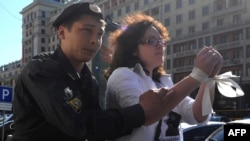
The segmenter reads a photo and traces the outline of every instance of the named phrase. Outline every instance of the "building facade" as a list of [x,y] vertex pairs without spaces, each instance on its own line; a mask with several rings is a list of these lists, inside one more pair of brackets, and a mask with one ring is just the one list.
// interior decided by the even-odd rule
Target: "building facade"
[[[142,11],[160,21],[167,27],[170,35],[170,40],[167,47],[166,52],[165,67],[168,73],[172,74],[174,82],[178,82],[189,74],[192,70],[196,53],[204,46],[212,46],[220,52],[224,59],[223,67],[220,73],[230,71],[234,74],[240,76],[234,80],[239,84],[240,84],[245,93],[245,97],[235,98],[226,98],[220,94],[216,94],[216,101],[214,106],[218,109],[244,109],[249,108],[250,100],[250,39],[250,1],[244,0],[166,0],[100,0],[98,1],[106,15],[110,15],[114,21],[119,22],[124,15],[138,11]],[[219,93],[217,88],[215,92]]]
[[21,61],[19,61],[21,60],[10,63],[9,64],[0,66],[0,86],[13,87],[15,86],[17,78],[21,71]]
[[20,14],[22,14],[22,47],[22,62],[24,65],[31,60],[32,57],[40,53],[53,51],[58,45],[58,40],[56,36],[56,32],[51,26],[55,16],[59,13],[62,8],[64,8],[64,4],[63,3],[59,1],[45,0],[34,0],[33,2],[21,10]]

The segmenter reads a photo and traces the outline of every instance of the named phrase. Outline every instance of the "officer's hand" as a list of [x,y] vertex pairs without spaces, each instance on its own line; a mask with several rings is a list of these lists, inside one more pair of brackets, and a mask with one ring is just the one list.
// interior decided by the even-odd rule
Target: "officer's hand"
[[[166,113],[166,109],[164,109],[164,107],[166,108],[165,104],[169,102],[167,101],[170,101],[173,95],[173,94],[172,90],[171,92],[166,89],[163,88],[158,91],[156,91],[150,90],[146,92],[142,95],[140,97],[140,104],[144,110],[145,116],[145,121],[144,125],[149,125],[159,120],[165,115],[168,113]],[[168,112],[170,112],[169,110]]]

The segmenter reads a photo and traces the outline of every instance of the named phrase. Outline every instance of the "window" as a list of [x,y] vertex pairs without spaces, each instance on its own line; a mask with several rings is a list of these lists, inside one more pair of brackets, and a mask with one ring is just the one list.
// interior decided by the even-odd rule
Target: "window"
[[191,11],[189,11],[189,20],[191,20],[195,19],[195,11],[193,10]]
[[29,29],[29,35],[32,35],[32,29]]
[[41,29],[41,34],[45,34],[45,29]]
[[234,51],[233,54],[233,59],[239,59],[240,57],[240,51]]
[[130,6],[126,6],[126,13],[129,13],[130,11]]
[[208,30],[209,28],[209,22],[204,22],[206,23],[202,23],[202,30]]
[[179,60],[179,67],[183,67],[184,65],[185,60],[184,59],[180,59],[182,60]]
[[215,4],[217,12],[218,11],[219,11],[225,8],[226,8],[226,0],[217,0]]
[[171,69],[171,60],[169,59],[168,58],[166,63],[167,69]]
[[160,14],[159,13],[159,8],[157,6],[155,9],[154,7],[151,11],[152,16]]
[[227,41],[227,36],[226,35],[222,35],[220,38],[220,43],[226,43]]
[[182,6],[182,0],[176,0],[176,9],[183,7]]
[[117,5],[117,0],[112,0],[111,3],[112,7],[118,6]]
[[246,50],[246,57],[248,57],[249,59],[250,55],[250,45],[247,45]]
[[135,10],[138,10],[139,8],[139,2],[136,2],[135,5]]
[[121,9],[118,9],[118,14],[116,15],[121,16],[122,12],[121,13]]
[[233,41],[239,41],[240,39],[240,33],[234,33],[233,36]]
[[109,15],[112,20],[114,16],[113,12],[112,11]]
[[28,13],[27,18],[28,23],[30,20],[30,15]]
[[233,23],[237,23],[241,21],[241,15],[239,14],[235,14],[237,15],[233,15]]
[[171,12],[170,11],[170,4],[166,4],[165,7],[165,13]]
[[206,6],[202,8],[202,16],[210,15],[209,14],[209,6]]
[[45,18],[45,11],[41,11],[41,17]]
[[224,60],[228,60],[228,53],[226,52],[221,52],[221,54]]
[[249,63],[247,64],[246,65],[246,72],[247,74],[245,75],[250,76],[250,63]]
[[217,22],[217,26],[223,26],[224,22],[224,19],[218,19]]
[[41,38],[41,43],[45,43],[45,38]]
[[104,10],[106,10],[110,9],[109,1],[108,1],[104,3]]
[[41,52],[45,52],[45,47],[41,47]]
[[191,57],[187,60],[189,60],[188,64],[190,65],[194,65],[194,62],[195,58],[193,57]]
[[182,29],[178,29],[177,31],[176,29],[176,37],[180,37],[182,33]]
[[189,0],[189,4],[194,4],[195,2],[195,0]]
[[240,5],[238,4],[242,4],[242,0],[229,0],[229,5],[230,7]]
[[[232,73],[238,76],[242,76],[242,70],[240,69],[235,69],[237,70],[233,70]],[[241,78],[240,77],[240,79],[241,79]]]
[[210,37],[206,37],[205,40],[205,44],[206,46],[210,46]]
[[198,48],[202,48],[204,46],[203,39],[204,38],[199,38],[198,41]]
[[119,0],[119,2],[120,4],[125,2],[125,0]]
[[250,27],[249,27],[247,28],[246,29],[246,39],[250,39]]
[[177,15],[176,18],[176,24],[178,24],[182,22],[182,15]]
[[191,34],[195,33],[195,26],[190,26],[188,29],[188,33]]
[[186,51],[185,50],[185,49],[184,45],[181,45],[180,48],[180,52]]
[[165,19],[165,26],[170,26],[170,18],[166,18],[168,19]]
[[167,45],[167,55],[171,54],[171,46]]
[[189,48],[191,50],[196,49],[196,44],[194,43],[190,43]]
[[41,25],[45,25],[45,21],[43,19],[41,22]]

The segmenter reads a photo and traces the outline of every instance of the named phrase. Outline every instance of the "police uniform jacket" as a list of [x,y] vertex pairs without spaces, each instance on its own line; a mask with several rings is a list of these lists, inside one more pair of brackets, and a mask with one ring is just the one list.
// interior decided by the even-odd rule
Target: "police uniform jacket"
[[54,53],[47,55],[40,55],[36,57],[24,67],[15,87],[15,93],[13,103],[14,125],[14,132],[13,141],[43,141],[47,140],[62,141],[81,141],[85,140],[92,141],[101,141],[107,139],[109,139],[130,133],[132,129],[140,126],[144,123],[145,117],[142,107],[138,104],[124,109],[119,109],[101,110],[98,99],[98,90],[97,83],[86,65],[82,69],[81,74],[78,74],[73,67],[60,48],[58,48]]

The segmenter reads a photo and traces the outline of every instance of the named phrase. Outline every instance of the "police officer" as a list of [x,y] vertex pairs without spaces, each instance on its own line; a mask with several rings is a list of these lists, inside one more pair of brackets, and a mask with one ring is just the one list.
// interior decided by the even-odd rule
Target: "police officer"
[[105,29],[105,23],[103,16],[99,7],[92,3],[85,2],[72,4],[63,11],[54,22],[53,25],[58,31],[58,35],[60,39],[60,47],[55,50],[53,54],[37,56],[26,65],[18,79],[15,89],[15,95],[13,103],[14,127],[13,141],[43,141],[47,140],[62,141],[83,141],[81,140],[98,141],[114,138],[122,135],[129,134],[133,129],[142,125],[148,125],[160,119],[165,113],[161,111],[166,103],[171,99],[173,93],[161,88],[160,92],[148,91],[141,96],[139,104],[123,109],[112,109],[103,111],[99,106],[98,95],[98,87],[96,82],[85,62],[89,62],[99,49],[101,45],[103,36]]

